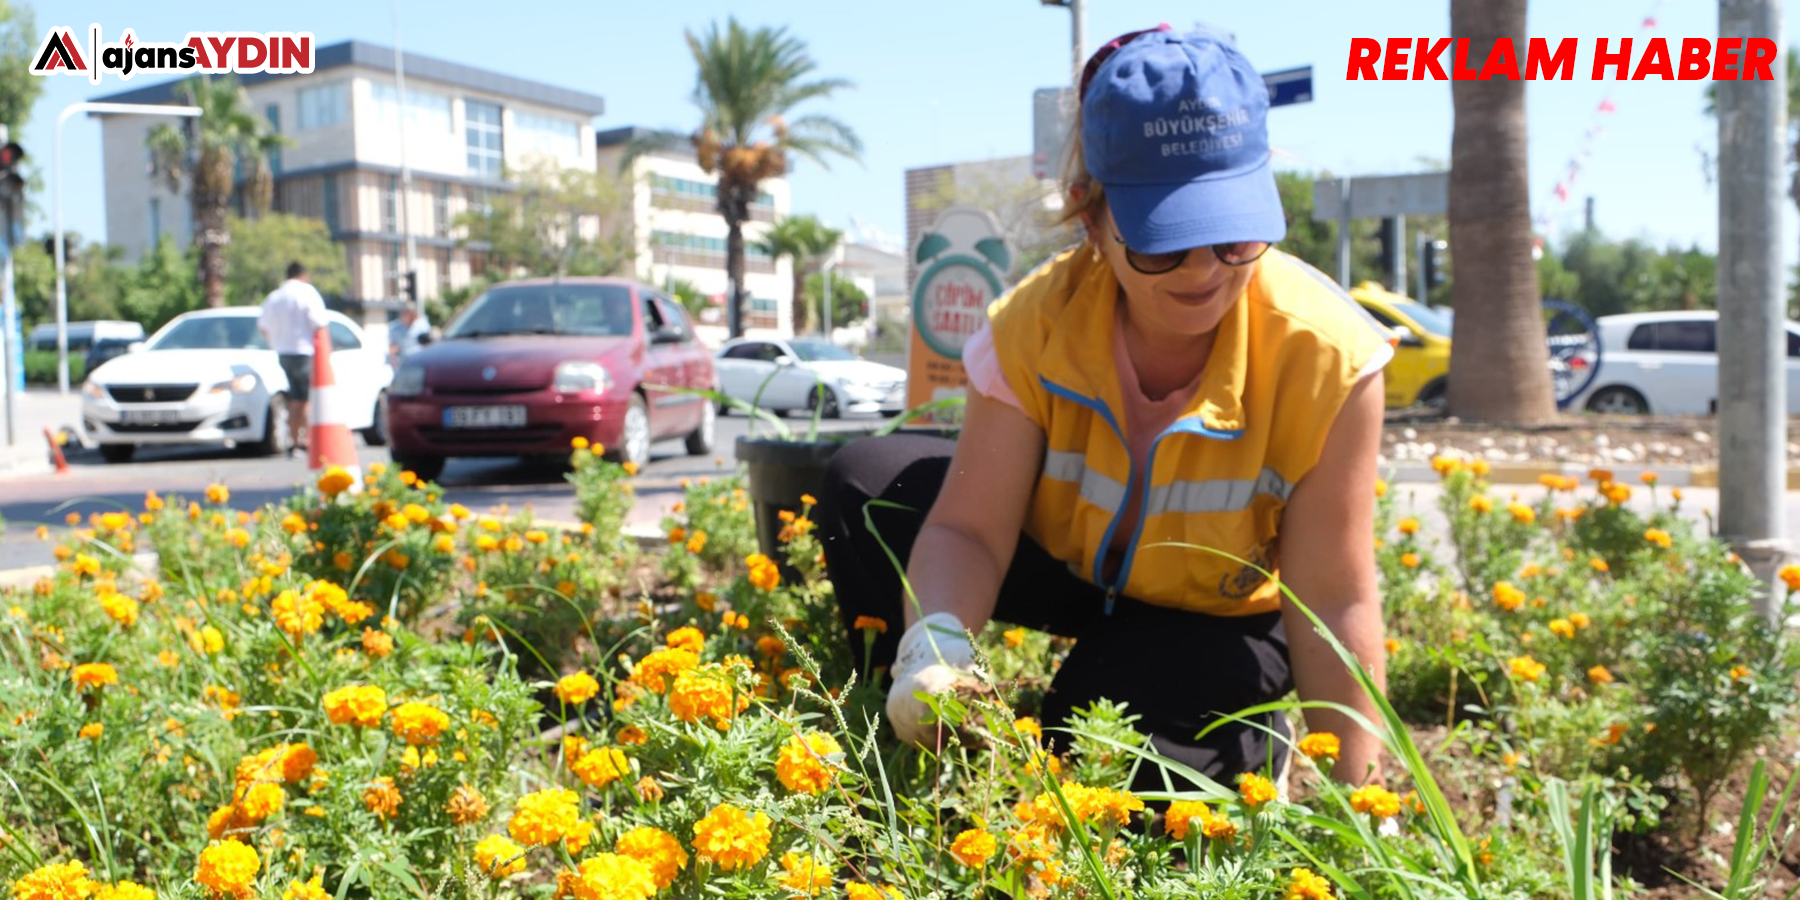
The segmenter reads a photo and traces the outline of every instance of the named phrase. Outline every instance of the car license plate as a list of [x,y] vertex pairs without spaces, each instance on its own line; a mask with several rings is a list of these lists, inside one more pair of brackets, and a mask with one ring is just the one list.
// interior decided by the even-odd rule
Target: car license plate
[[128,424],[172,424],[180,421],[180,410],[166,409],[151,409],[147,410],[121,410],[121,422]]
[[449,428],[477,429],[482,428],[517,428],[527,425],[526,407],[522,405],[451,407],[444,410],[444,427]]

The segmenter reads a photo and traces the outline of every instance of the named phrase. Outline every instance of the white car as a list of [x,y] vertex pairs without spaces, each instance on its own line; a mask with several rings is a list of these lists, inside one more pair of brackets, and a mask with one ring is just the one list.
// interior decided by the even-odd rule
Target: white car
[[[1598,317],[1601,351],[1597,376],[1570,404],[1571,408],[1604,413],[1707,415],[1716,413],[1718,389],[1717,312],[1697,310],[1636,313]],[[1789,415],[1800,415],[1800,323],[1786,322],[1785,360]]]
[[[82,417],[85,431],[109,462],[126,462],[140,445],[220,444],[273,454],[286,452],[291,442],[286,405],[287,378],[257,326],[260,307],[227,307],[186,313],[169,322],[141,345],[90,372],[82,388]],[[354,322],[338,312],[328,312],[333,372],[349,429],[361,432],[369,445],[385,444],[384,394],[393,375],[384,348],[368,340]]]
[[[715,363],[721,392],[730,397],[752,403],[772,411],[811,411],[822,402],[821,416],[834,419],[845,413],[880,413],[891,418],[905,409],[907,373],[903,369],[862,359],[854,353],[819,338],[765,339],[741,338],[728,341],[718,352]],[[730,411],[721,403],[720,413]],[[823,393],[814,388],[818,385],[825,387]]]

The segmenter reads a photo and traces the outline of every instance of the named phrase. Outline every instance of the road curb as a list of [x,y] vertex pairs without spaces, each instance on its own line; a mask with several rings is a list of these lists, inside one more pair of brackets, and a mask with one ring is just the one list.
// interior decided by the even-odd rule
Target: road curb
[[[1572,476],[1584,481],[1595,468],[1609,470],[1620,484],[1641,484],[1643,473],[1654,473],[1656,485],[1666,487],[1698,487],[1715,488],[1719,486],[1719,469],[1717,465],[1657,465],[1627,464],[1597,465],[1569,462],[1514,463],[1490,463],[1485,480],[1491,484],[1536,485],[1544,475]],[[1428,463],[1409,461],[1382,464],[1379,471],[1391,483],[1437,482],[1441,477]],[[1787,490],[1800,490],[1800,467],[1787,469]]]

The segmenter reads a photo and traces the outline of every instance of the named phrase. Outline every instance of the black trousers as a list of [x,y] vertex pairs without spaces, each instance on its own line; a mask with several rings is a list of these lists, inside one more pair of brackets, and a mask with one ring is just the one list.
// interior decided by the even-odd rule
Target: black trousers
[[[1104,614],[1104,590],[1078,575],[1024,534],[999,591],[994,619],[1079,640],[1055,675],[1041,715],[1046,726],[1063,724],[1071,712],[1102,698],[1127,703],[1139,730],[1149,733],[1155,750],[1224,783],[1273,761],[1278,769],[1288,748],[1249,724],[1231,723],[1196,741],[1194,735],[1220,715],[1280,698],[1293,688],[1285,635],[1278,612],[1241,617],[1220,617],[1156,606],[1119,596],[1111,615]],[[867,507],[875,528],[901,562],[909,560],[917,533],[944,483],[955,442],[943,438],[903,434],[853,441],[834,456],[814,515],[853,658],[863,658],[864,636],[849,627],[858,615],[878,616],[893,626],[874,643],[872,665],[891,665],[902,630],[904,591],[899,574],[864,521],[865,504],[875,497],[911,508]],[[1133,783],[1134,790],[1161,790],[1164,782],[1155,766],[1145,763]],[[1279,716],[1267,716],[1261,723],[1285,730]],[[1046,731],[1046,742],[1057,743],[1055,732]],[[1186,786],[1171,775],[1177,790]]]

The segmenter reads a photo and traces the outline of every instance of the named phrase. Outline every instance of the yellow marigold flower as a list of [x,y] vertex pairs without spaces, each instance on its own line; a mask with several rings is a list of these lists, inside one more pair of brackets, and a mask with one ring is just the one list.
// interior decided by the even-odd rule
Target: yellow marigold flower
[[1252,773],[1246,773],[1239,780],[1239,793],[1244,803],[1253,809],[1277,798],[1277,793],[1274,785],[1268,778]]
[[1220,814],[1207,817],[1202,820],[1203,836],[1211,840],[1228,841],[1232,840],[1237,835],[1237,824],[1226,815]]
[[169,668],[173,668],[179,665],[179,656],[176,652],[165,649],[158,652],[157,657],[159,664]]
[[1493,588],[1494,603],[1504,610],[1510,611],[1517,610],[1526,602],[1526,593],[1507,581],[1496,582]]
[[305,594],[292,590],[283,590],[271,603],[271,611],[278,626],[291,637],[296,639],[317,632],[323,622],[324,605],[310,593]]
[[1484,514],[1492,511],[1493,507],[1493,499],[1485,495],[1476,495],[1470,498],[1470,508],[1478,513]]
[[209,503],[219,505],[228,502],[230,495],[228,488],[224,484],[215,483],[209,485],[205,490],[205,495]]
[[749,567],[749,580],[752,585],[764,591],[772,591],[779,585],[780,579],[779,569],[769,557],[760,553],[747,556],[745,561]]
[[759,654],[772,660],[781,657],[785,651],[785,645],[780,638],[772,635],[765,635],[757,639],[756,647]]
[[562,840],[576,830],[581,818],[578,794],[564,789],[549,789],[526,794],[519,798],[508,826],[509,833],[514,839],[533,846],[547,846]]
[[1172,801],[1164,816],[1164,832],[1176,841],[1186,841],[1192,821],[1198,819],[1203,823],[1213,815],[1205,803],[1197,801],[1178,800]]
[[338,466],[329,466],[318,478],[316,484],[319,491],[326,496],[333,497],[352,487],[355,483],[355,478],[347,470]]
[[364,627],[361,637],[361,646],[366,654],[375,658],[384,658],[393,652],[395,644],[392,636],[383,631]]
[[1037,719],[1030,717],[1020,717],[1013,722],[1014,729],[1022,735],[1027,735],[1041,742],[1043,738],[1041,725]]
[[1297,746],[1300,752],[1306,756],[1315,760],[1325,756],[1335,760],[1339,758],[1340,748],[1340,741],[1337,735],[1329,732],[1313,732],[1301,739]]
[[1591,624],[1591,620],[1585,613],[1579,612],[1575,612],[1570,614],[1568,618],[1573,626],[1578,630],[1587,628]]
[[279,812],[285,803],[286,795],[278,783],[270,783],[266,782],[239,786],[234,792],[234,805],[236,813],[240,820],[252,824],[258,823]]
[[628,776],[630,771],[630,763],[622,752],[616,748],[609,747],[588,751],[569,764],[570,769],[584,782],[593,788],[602,788],[614,781]]
[[1609,684],[1613,683],[1615,679],[1611,672],[1603,665],[1597,665],[1587,669],[1587,675],[1590,681],[1597,685]]
[[322,888],[322,874],[316,872],[310,881],[295,880],[283,891],[282,900],[330,900],[330,895]]
[[583,704],[594,697],[598,693],[600,685],[592,676],[583,670],[561,677],[554,686],[554,692],[562,703],[573,705]]
[[1386,496],[1389,490],[1389,485],[1386,479],[1378,478],[1375,484],[1375,495],[1378,499]]
[[1800,565],[1789,564],[1778,569],[1778,575],[1790,592],[1800,591]]
[[1418,554],[1411,552],[1407,552],[1402,554],[1400,561],[1403,567],[1411,569],[1418,568],[1421,563],[1421,559]]
[[1752,674],[1752,670],[1747,666],[1740,664],[1735,664],[1730,668],[1729,673],[1730,678],[1735,682],[1743,681]]
[[1672,546],[1672,538],[1669,532],[1661,529],[1651,528],[1644,531],[1644,537],[1647,542],[1654,544],[1664,549],[1670,549]]
[[664,798],[664,791],[652,776],[645,775],[635,784],[633,790],[643,803],[658,803]]
[[573,450],[585,450],[589,448],[590,443],[587,437],[577,435],[571,439],[570,445]]
[[651,826],[637,826],[622,834],[615,843],[614,852],[638,860],[649,867],[653,881],[658,891],[667,888],[687,865],[689,857],[676,838],[667,832]]
[[791,791],[810,794],[818,794],[825,790],[837,776],[838,768],[832,757],[844,752],[838,742],[829,734],[817,731],[791,737],[779,751],[775,767],[779,781]]
[[113,666],[106,663],[88,663],[75,666],[70,673],[71,680],[78,689],[85,690],[100,688],[118,683],[118,676]]
[[466,784],[460,784],[446,803],[446,812],[454,824],[459,825],[472,824],[485,818],[490,810],[490,806],[479,790]]
[[1534,524],[1536,520],[1536,513],[1531,507],[1516,502],[1508,504],[1508,511],[1516,523],[1524,525]]
[[1420,521],[1415,517],[1408,516],[1400,520],[1397,526],[1397,530],[1402,534],[1410,535],[1415,534],[1420,530]]
[[1629,733],[1631,727],[1623,723],[1614,723],[1607,726],[1607,730],[1601,737],[1592,739],[1594,743],[1604,746],[1611,746],[1619,744],[1625,735]]
[[[148,888],[128,880],[122,880],[113,884],[100,886],[93,896],[93,900],[156,900],[156,893]],[[313,900],[313,898],[303,898],[303,900]],[[31,895],[23,895],[29,899]],[[323,900],[322,893],[319,900]]]
[[502,835],[495,834],[486,836],[473,847],[473,857],[479,870],[495,880],[500,880],[523,871],[526,865],[525,849]]
[[387,710],[385,691],[377,686],[352,685],[326,693],[322,699],[322,706],[333,724],[377,727]]
[[[702,610],[708,612],[712,612],[716,606],[717,600],[716,595],[709,592],[697,592],[695,596],[695,604]],[[1800,570],[1799,566],[1796,570]]]
[[77,860],[60,864],[46,864],[23,876],[14,885],[14,892],[18,900],[75,900],[89,896],[99,885],[90,878],[86,866]]
[[1603,485],[1612,483],[1615,477],[1612,470],[1601,468],[1593,468],[1588,472],[1588,477],[1599,484]]
[[233,839],[212,843],[200,854],[194,879],[217,896],[229,894],[236,896],[247,896],[260,866],[260,858],[256,851],[242,842]]
[[710,862],[728,872],[756,864],[766,856],[771,835],[769,817],[761,812],[750,814],[729,804],[718,804],[695,824],[695,834],[692,845],[700,859]]
[[645,743],[648,735],[639,727],[635,725],[628,725],[621,728],[615,736],[616,743],[623,745],[636,745]]
[[888,624],[885,619],[872,616],[860,615],[853,621],[852,630],[857,631],[871,631],[884,634],[888,631]]
[[81,727],[78,732],[78,737],[84,739],[96,739],[102,736],[104,729],[104,724],[95,722],[86,724]]
[[846,884],[846,889],[848,900],[901,900],[900,896],[890,885],[879,888],[860,882],[851,882]]
[[[632,857],[609,853],[599,853],[581,861],[577,870],[567,878],[568,894],[576,900],[648,900],[657,890],[650,866]],[[559,885],[566,883],[559,875]]]
[[695,530],[688,538],[685,545],[687,551],[692,554],[700,554],[704,549],[708,539],[707,533],[702,530]]
[[1603,559],[1596,556],[1589,559],[1590,567],[1596,571],[1602,573],[1606,573],[1610,571],[1610,565]]
[[1530,682],[1535,682],[1546,672],[1546,667],[1529,656],[1519,656],[1508,659],[1509,673],[1515,678]]
[[99,602],[106,615],[124,628],[134,627],[139,615],[139,604],[133,598],[116,592],[108,591],[99,595]]
[[1309,869],[1301,867],[1291,870],[1289,883],[1283,896],[1283,900],[1332,900],[1333,894],[1329,880],[1314,873]]
[[725,731],[736,714],[748,708],[751,698],[746,694],[736,691],[728,671],[724,666],[713,664],[704,667],[682,671],[676,678],[669,692],[669,711],[682,721],[692,724],[709,717],[720,731]]
[[675,675],[699,665],[696,652],[682,648],[664,648],[652,652],[636,662],[629,680],[658,693],[666,692]]
[[1387,818],[1397,815],[1400,809],[1400,799],[1397,794],[1378,785],[1366,785],[1353,792],[1351,796],[1352,809],[1360,813],[1367,813],[1379,818]]
[[1567,619],[1561,618],[1554,618],[1548,624],[1549,629],[1553,634],[1566,639],[1573,638],[1575,630],[1573,623]]
[[703,652],[705,644],[705,634],[697,628],[690,626],[684,626],[669,633],[665,638],[665,644],[669,647],[681,649],[697,655]]
[[392,731],[409,744],[416,745],[434,743],[449,725],[449,718],[447,714],[433,706],[415,701],[402,704],[392,710]]
[[964,865],[971,868],[978,868],[986,864],[989,859],[993,857],[997,849],[995,836],[983,829],[969,829],[958,834],[950,848],[951,855]]
[[391,819],[397,814],[397,810],[403,799],[392,778],[387,776],[381,776],[374,779],[361,795],[366,807],[380,819]]
[[1615,506],[1624,504],[1630,499],[1632,492],[1630,487],[1622,484],[1610,484],[1603,487],[1603,492],[1609,501]]
[[786,873],[777,878],[778,883],[799,895],[812,896],[830,888],[833,882],[831,867],[813,859],[810,855],[788,852],[783,855],[780,862]]

